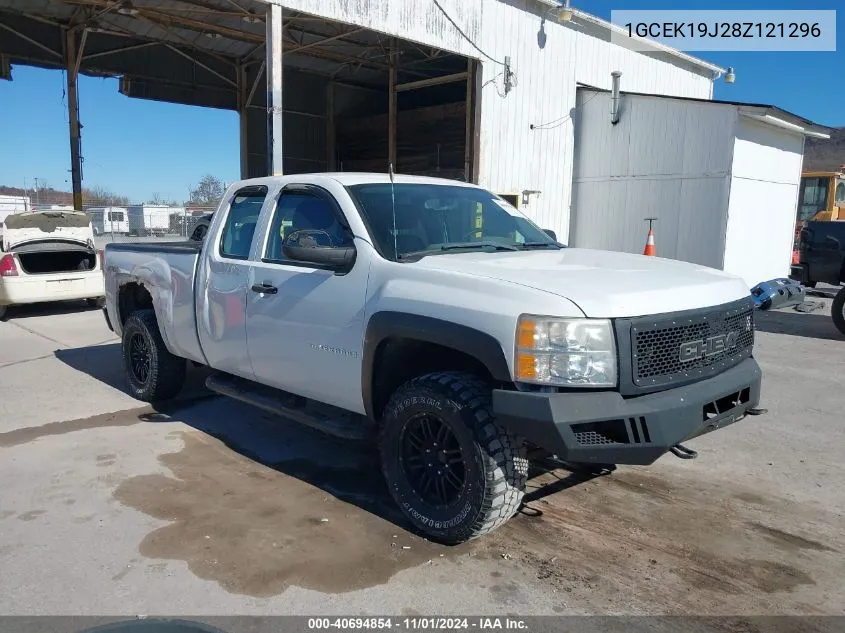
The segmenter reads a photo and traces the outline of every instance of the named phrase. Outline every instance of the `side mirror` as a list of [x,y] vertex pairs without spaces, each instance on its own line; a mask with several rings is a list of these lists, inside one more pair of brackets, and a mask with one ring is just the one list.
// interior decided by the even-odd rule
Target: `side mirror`
[[356,258],[356,250],[354,246],[346,247],[326,247],[322,246],[312,247],[303,247],[299,246],[285,245],[283,248],[284,255],[289,259],[313,264],[336,270],[349,270],[352,266]]
[[552,239],[557,242],[557,237],[555,232],[553,230],[547,229],[542,230]]

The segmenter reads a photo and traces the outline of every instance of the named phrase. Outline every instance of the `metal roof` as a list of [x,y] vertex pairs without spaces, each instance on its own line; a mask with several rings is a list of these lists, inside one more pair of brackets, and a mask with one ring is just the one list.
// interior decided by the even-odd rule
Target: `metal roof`
[[[62,29],[75,28],[84,33],[85,45],[79,68],[84,74],[118,76],[125,75],[139,79],[185,82],[188,75],[193,75],[192,86],[228,89],[236,82],[238,65],[258,65],[264,61],[266,0],[0,0],[0,53],[13,62],[49,67],[63,67]],[[388,71],[388,37],[371,30],[315,17],[298,11],[284,10],[284,49],[286,66],[365,86],[384,87]],[[464,58],[409,42],[400,41],[398,52],[402,60],[399,70],[399,82],[407,82],[467,70]],[[231,107],[213,99],[205,105]]]
[[[824,126],[774,105],[768,104],[698,98],[635,92],[621,91],[622,95],[627,95],[703,103],[716,106],[725,105],[736,107],[741,115],[756,119],[762,122],[816,138],[827,139],[835,128]],[[578,89],[596,92],[611,92],[607,90],[590,86],[582,86]]]

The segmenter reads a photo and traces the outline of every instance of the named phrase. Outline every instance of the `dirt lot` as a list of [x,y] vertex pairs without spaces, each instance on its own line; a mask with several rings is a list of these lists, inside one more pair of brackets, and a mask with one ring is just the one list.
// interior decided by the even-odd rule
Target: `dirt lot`
[[98,312],[67,305],[15,310],[0,328],[0,607],[0,614],[113,614],[461,614],[845,614],[845,427],[842,423],[845,339],[834,329],[826,311],[808,314],[786,311],[760,314],[757,356],[764,370],[764,403],[769,413],[691,442],[701,457],[688,463],[667,455],[650,468],[621,467],[611,474],[587,480],[561,469],[534,472],[525,509],[510,523],[486,539],[452,549],[431,544],[410,533],[389,500],[370,447],[335,440],[242,405],[205,394],[199,370],[182,400],[156,412],[124,394],[118,347]]

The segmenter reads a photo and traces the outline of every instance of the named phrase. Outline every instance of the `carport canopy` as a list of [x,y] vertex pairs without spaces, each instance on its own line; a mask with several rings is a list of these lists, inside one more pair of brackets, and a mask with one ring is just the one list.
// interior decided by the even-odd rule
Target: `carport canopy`
[[[82,156],[77,85],[78,74],[120,78],[119,91],[129,97],[232,110],[239,112],[241,177],[254,177],[272,173],[333,170],[342,167],[377,167],[384,169],[397,162],[397,94],[415,95],[404,103],[416,109],[414,116],[433,121],[460,115],[460,123],[437,147],[437,170],[451,159],[449,176],[475,179],[474,149],[477,142],[474,99],[479,74],[473,60],[354,25],[332,21],[257,0],[0,0],[0,79],[12,80],[12,65],[19,64],[66,70],[71,167],[75,209],[82,209]],[[383,156],[370,155],[350,137],[345,156],[336,146],[335,113],[351,116],[371,115],[350,128],[384,125]],[[421,151],[413,138],[407,138],[407,172],[427,173],[433,169],[433,150]],[[296,122],[284,127],[283,120]]]

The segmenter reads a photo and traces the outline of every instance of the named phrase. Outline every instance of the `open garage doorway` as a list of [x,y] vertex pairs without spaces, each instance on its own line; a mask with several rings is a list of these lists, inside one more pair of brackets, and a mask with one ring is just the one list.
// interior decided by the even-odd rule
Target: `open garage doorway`
[[[434,176],[477,182],[478,124],[478,67],[475,60],[366,29],[288,10],[283,13],[282,149],[284,174],[317,171],[387,171],[391,162],[397,173]],[[250,88],[246,127],[248,142],[250,175],[260,175],[268,158],[260,150],[273,145],[266,142],[266,92]],[[261,58],[248,61],[247,81],[262,88],[268,66],[262,50]]]

